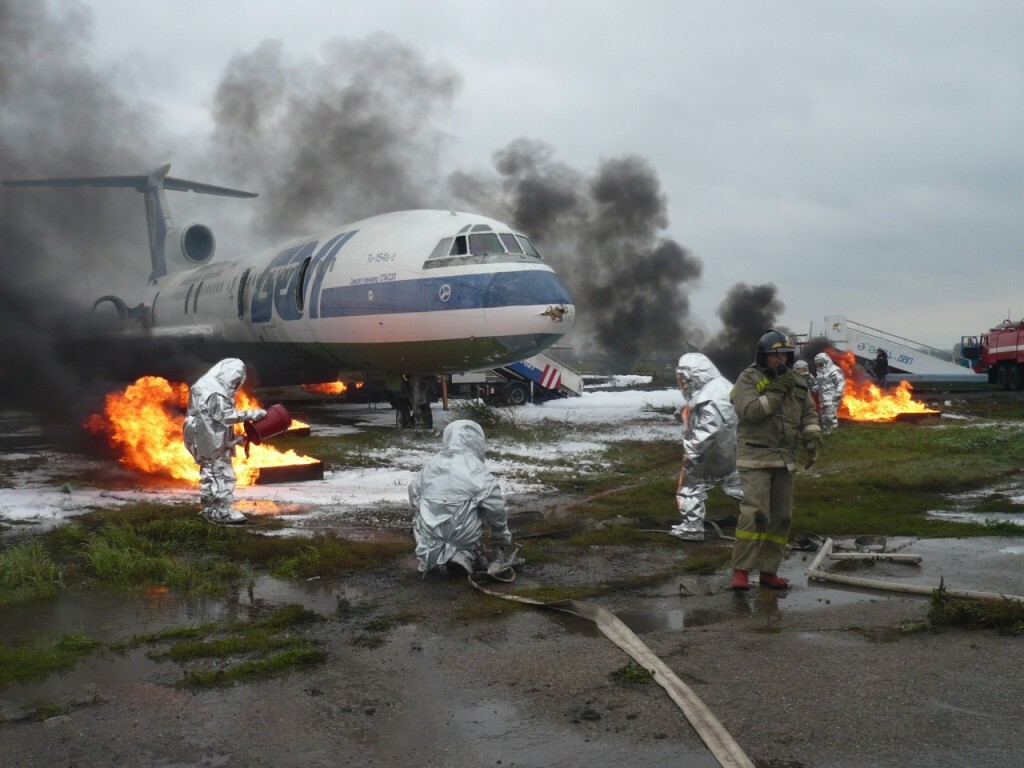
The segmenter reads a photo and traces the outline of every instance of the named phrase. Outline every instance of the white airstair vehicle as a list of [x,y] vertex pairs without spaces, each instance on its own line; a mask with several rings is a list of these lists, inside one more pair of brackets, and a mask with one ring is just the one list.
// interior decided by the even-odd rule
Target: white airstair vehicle
[[946,390],[985,389],[988,383],[986,375],[973,373],[969,361],[950,351],[941,350],[879,329],[849,320],[843,314],[813,318],[806,342],[811,343],[823,338],[839,351],[851,351],[864,364],[873,361],[879,348],[883,349],[888,357],[890,373],[888,379],[890,383],[907,380],[917,389]]

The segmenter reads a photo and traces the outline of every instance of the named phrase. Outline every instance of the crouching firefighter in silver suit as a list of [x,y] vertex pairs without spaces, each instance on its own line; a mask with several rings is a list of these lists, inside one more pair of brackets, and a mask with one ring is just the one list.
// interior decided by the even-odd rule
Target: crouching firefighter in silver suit
[[450,423],[443,432],[441,452],[429,460],[408,487],[409,500],[416,511],[413,526],[419,570],[424,573],[443,566],[452,574],[486,570],[489,564],[484,557],[482,538],[485,524],[489,528],[490,540],[502,554],[511,545],[512,537],[507,522],[507,510],[503,493],[497,480],[484,464],[486,446],[484,432],[476,422],[469,420],[457,420]]
[[677,381],[685,401],[680,416],[683,423],[683,457],[676,499],[682,522],[671,529],[672,534],[684,540],[704,541],[705,500],[711,488],[719,484],[726,494],[741,502],[743,497],[741,483],[735,464],[736,432],[737,419],[730,397],[732,385],[706,356],[700,353],[687,353],[680,357],[676,369]]
[[244,362],[235,358],[228,358],[217,363],[190,388],[188,407],[183,430],[184,444],[200,468],[201,515],[212,523],[241,524],[247,522],[245,516],[233,509],[236,478],[232,463],[235,446],[243,441],[245,437],[235,435],[233,426],[244,421],[258,421],[267,415],[263,409],[235,410],[234,397],[246,377]]

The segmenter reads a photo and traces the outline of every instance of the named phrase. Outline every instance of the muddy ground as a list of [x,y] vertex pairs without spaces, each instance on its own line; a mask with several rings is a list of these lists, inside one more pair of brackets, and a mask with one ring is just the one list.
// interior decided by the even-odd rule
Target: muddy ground
[[[193,694],[170,687],[181,671],[174,663],[151,663],[143,650],[86,661],[73,673],[53,677],[44,684],[0,690],[4,766],[465,766],[714,766],[718,763],[662,687],[615,679],[630,660],[589,622],[557,611],[517,606],[479,612],[492,599],[475,592],[467,581],[440,575],[421,580],[411,559],[405,566],[309,586],[309,600],[331,618],[311,631],[328,655],[326,664],[288,677]],[[656,586],[608,595],[591,601],[615,612],[693,689],[757,766],[774,768],[962,765],[1015,767],[1024,763],[1021,729],[1023,640],[991,631],[911,631],[925,619],[930,604],[922,597],[830,587],[803,577],[811,555],[794,551],[780,572],[794,581],[790,592],[731,593],[727,574],[677,577]],[[899,548],[925,555],[923,566],[878,564],[865,576],[926,584],[944,577],[947,587],[1024,593],[1019,563],[1024,540],[901,541]],[[498,590],[625,579],[667,567],[701,546],[683,542],[643,553],[611,547],[592,548],[569,563],[525,565],[517,581]],[[40,696],[71,706],[68,712],[41,722],[24,719],[24,707]],[[262,585],[237,597],[236,613],[257,612],[267,601]],[[368,621],[412,615],[368,642]]]
[[[411,556],[393,568],[296,586],[263,578],[226,601],[162,595],[133,601],[96,594],[0,613],[0,633],[13,638],[28,632],[80,632],[109,643],[139,633],[219,618],[257,616],[280,604],[300,601],[329,619],[307,631],[327,654],[326,664],[276,679],[199,692],[179,691],[180,665],[148,659],[145,648],[90,657],[71,671],[41,682],[0,688],[0,766],[54,766],[412,766],[435,768],[586,766],[715,766],[718,762],[662,687],[620,679],[631,659],[587,621],[558,611],[500,603],[478,592],[465,580],[439,575],[421,579]],[[879,766],[1018,766],[1024,764],[1020,722],[1024,709],[1024,639],[987,630],[926,631],[929,599],[897,592],[843,588],[805,578],[813,553],[793,551],[780,570],[793,584],[788,592],[731,593],[727,568],[710,576],[683,575],[643,588],[624,588],[590,600],[619,616],[703,701],[754,764],[762,768],[865,768]],[[905,583],[1024,596],[1024,538],[887,541],[887,549],[922,555],[921,566],[882,563],[860,567],[853,575]],[[522,541],[527,562],[514,583],[491,585],[497,591],[632,581],[652,572],[667,572],[707,548],[731,546],[722,540],[699,545],[666,537],[669,545],[642,550],[609,546],[574,549],[562,563],[530,561],[530,540]],[[516,515],[544,508],[553,500],[516,497],[510,523],[516,533]],[[39,701],[55,703],[65,712],[40,722],[30,716]],[[377,511],[373,523],[401,534],[409,521],[382,521]],[[343,525],[324,516],[318,525]]]

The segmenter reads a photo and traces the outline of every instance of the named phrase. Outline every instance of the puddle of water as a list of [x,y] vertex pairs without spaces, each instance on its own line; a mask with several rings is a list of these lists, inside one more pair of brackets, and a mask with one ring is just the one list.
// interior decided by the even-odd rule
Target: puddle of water
[[[161,590],[149,590],[138,597],[115,593],[64,594],[50,601],[36,601],[28,605],[9,608],[0,613],[0,634],[7,640],[18,641],[36,638],[54,640],[69,634],[80,634],[106,644],[129,640],[134,636],[154,633],[171,627],[195,625],[207,622],[243,620],[266,615],[282,605],[296,603],[330,618],[337,611],[340,601],[363,599],[361,590],[342,585],[317,582],[290,583],[269,577],[260,577],[223,598],[176,594]],[[12,685],[3,689],[1,698],[27,706],[33,701],[65,696],[67,691],[94,685],[104,687],[135,683],[163,667],[146,657],[147,648],[137,648],[120,657],[102,653],[81,660],[73,670],[52,675],[45,680]]]
[[626,609],[615,611],[615,615],[635,633],[639,635],[650,632],[672,630],[683,630],[687,628],[705,626],[721,622],[730,617],[720,611],[705,609],[671,609],[663,611],[655,611]]
[[952,511],[935,510],[927,513],[927,518],[973,523],[1004,522],[1014,524],[1024,528],[1024,516],[1018,513],[976,512]]
[[262,615],[284,604],[297,603],[326,616],[334,615],[340,599],[356,599],[358,595],[350,595],[337,585],[316,582],[290,583],[267,577],[261,577],[225,598],[175,594],[160,590],[150,590],[138,597],[115,593],[65,594],[49,601],[34,601],[30,604],[6,609],[0,616],[0,632],[6,638],[16,639],[35,636],[55,638],[68,634],[81,634],[105,643],[129,638],[134,635],[157,632],[168,627],[247,618],[253,615]]

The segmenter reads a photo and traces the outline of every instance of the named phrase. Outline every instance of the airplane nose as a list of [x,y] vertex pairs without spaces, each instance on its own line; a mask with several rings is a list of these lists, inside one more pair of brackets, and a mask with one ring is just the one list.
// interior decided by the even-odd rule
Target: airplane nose
[[575,317],[575,308],[570,295],[557,274],[549,270],[502,271],[493,276],[488,286],[486,302],[489,326],[495,333],[496,340],[517,360],[526,358],[548,347],[572,329]]

